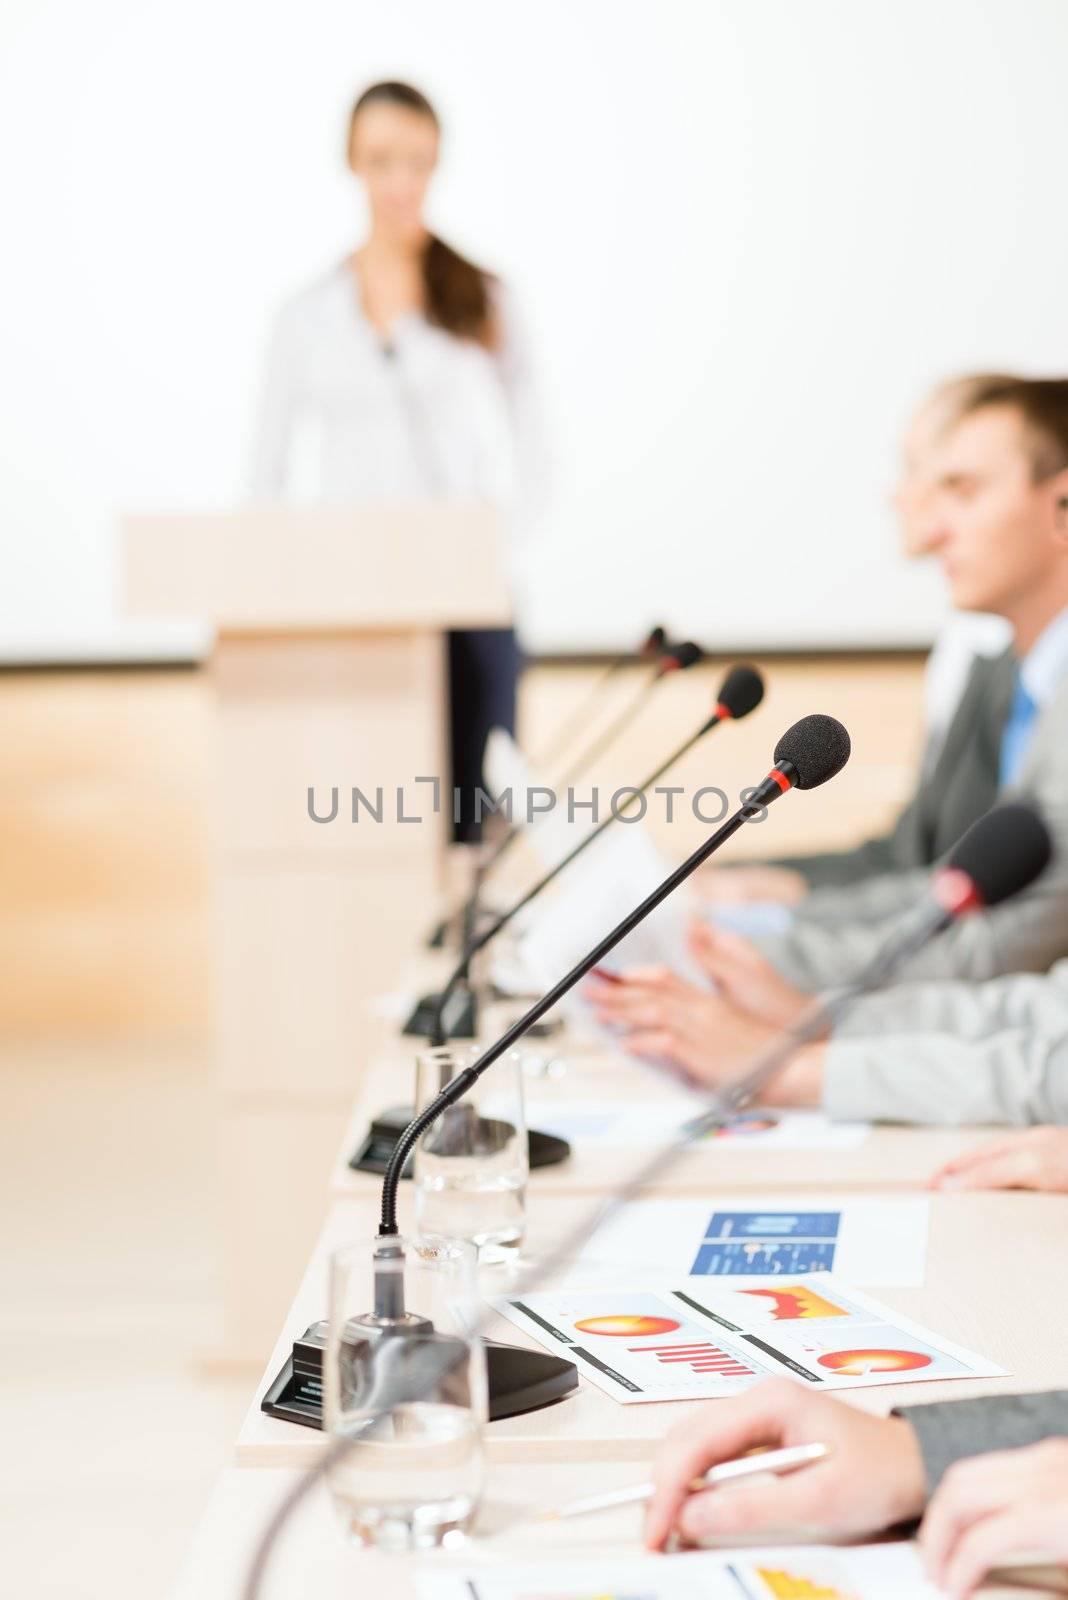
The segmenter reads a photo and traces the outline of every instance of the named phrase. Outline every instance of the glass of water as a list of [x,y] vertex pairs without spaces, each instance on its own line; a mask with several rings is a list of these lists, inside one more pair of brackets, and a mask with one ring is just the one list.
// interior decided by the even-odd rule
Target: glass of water
[[331,1259],[329,1327],[324,1369],[324,1423],[330,1434],[351,1444],[329,1467],[329,1488],[349,1539],[356,1544],[405,1551],[461,1543],[478,1507],[484,1480],[483,1438],[488,1402],[484,1347],[475,1332],[477,1252],[468,1241],[397,1236],[362,1240],[336,1253]]
[[[497,1264],[516,1260],[525,1234],[525,1202],[529,1165],[523,1094],[523,1074],[520,1053],[511,1052],[493,1064],[456,1105],[449,1107],[419,1140],[414,1155],[413,1170],[417,1224],[423,1232],[469,1240],[477,1247],[480,1264]],[[454,1043],[422,1053],[417,1062],[416,1105],[420,1112],[459,1073],[478,1059],[480,1047]]]

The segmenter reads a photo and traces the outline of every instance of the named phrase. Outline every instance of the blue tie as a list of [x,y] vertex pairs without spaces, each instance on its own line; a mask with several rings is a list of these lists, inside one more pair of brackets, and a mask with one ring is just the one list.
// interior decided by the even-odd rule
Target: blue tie
[[999,772],[999,789],[1003,790],[1015,782],[1023,763],[1034,722],[1038,712],[1038,707],[1027,690],[1017,669],[1015,690],[1008,717],[1004,729],[1001,742]]

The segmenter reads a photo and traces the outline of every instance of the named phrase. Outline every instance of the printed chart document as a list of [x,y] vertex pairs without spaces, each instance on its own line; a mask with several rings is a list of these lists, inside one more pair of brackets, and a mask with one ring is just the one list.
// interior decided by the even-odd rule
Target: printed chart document
[[764,1197],[723,1195],[713,1199],[660,1199],[636,1201],[622,1206],[592,1237],[566,1275],[572,1282],[617,1282],[624,1273],[627,1281],[674,1282],[682,1278],[832,1271],[855,1283],[880,1286],[920,1286],[923,1281],[930,1205],[924,1197],[893,1198],[775,1195]]
[[540,1561],[536,1563],[485,1566],[469,1565],[461,1572],[420,1572],[417,1582],[420,1600],[594,1600],[738,1600],[890,1600],[937,1600],[940,1592],[926,1581],[915,1545],[896,1543],[841,1549],[823,1546],[780,1546],[740,1551],[703,1551],[667,1556],[638,1556],[628,1559]]
[[674,1289],[557,1289],[492,1302],[502,1314],[557,1354],[565,1354],[594,1385],[624,1404],[729,1397],[769,1376],[789,1377],[812,1388],[838,1390],[940,1379],[1002,1376],[1004,1370],[975,1353],[954,1345],[827,1274],[770,1279],[713,1280]]

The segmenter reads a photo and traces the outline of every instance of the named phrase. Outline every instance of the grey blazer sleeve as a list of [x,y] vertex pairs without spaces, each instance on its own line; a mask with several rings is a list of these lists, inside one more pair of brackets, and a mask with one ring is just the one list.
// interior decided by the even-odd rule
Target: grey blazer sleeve
[[1053,1038],[1068,1035],[1068,961],[1060,961],[1046,974],[1012,974],[980,984],[949,981],[900,986],[857,999],[845,1012],[833,1031],[836,1041],[904,1033],[901,1022],[903,1004],[914,1031],[925,1033],[945,1033],[960,1039],[981,1040],[1001,1030],[1024,1029]]
[[[1030,889],[990,911],[965,918],[919,953],[900,973],[901,981],[952,978],[981,981],[1010,972],[1043,972],[1068,951],[1068,741],[1062,736],[1068,717],[1068,684],[1063,684],[1037,725],[1031,751],[1014,797],[1031,800],[1043,814],[1053,837],[1055,854],[1051,867]],[[756,941],[786,979],[807,992],[851,982],[884,944],[893,921],[921,893],[925,875],[909,873],[838,891],[834,917],[806,917],[802,906],[788,935]],[[915,1025],[902,995],[897,1027],[907,1032]]]
[[993,1451],[1023,1447],[1053,1436],[1068,1436],[1068,1390],[1045,1393],[991,1397],[896,1408],[893,1414],[907,1420],[915,1431],[923,1457],[929,1494],[933,1494],[946,1471],[959,1459]]
[[959,1039],[943,1033],[883,1035],[865,1039],[832,1039],[826,1048],[821,1105],[833,1119],[952,1125],[1028,1125],[1034,1123],[1068,1123],[1068,1034],[1050,1039],[1019,1028],[972,1039]]

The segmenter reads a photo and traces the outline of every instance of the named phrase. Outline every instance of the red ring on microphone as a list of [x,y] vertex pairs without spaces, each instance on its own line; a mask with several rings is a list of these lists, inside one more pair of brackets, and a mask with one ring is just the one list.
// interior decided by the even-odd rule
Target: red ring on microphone
[[715,706],[714,713],[717,719],[722,720],[730,720],[734,717],[732,711],[725,705],[721,702],[717,702]]
[[958,916],[984,908],[985,902],[974,880],[965,872],[958,868],[946,867],[935,874],[931,885],[935,900],[945,911],[954,916]]
[[777,768],[772,768],[767,777],[772,781],[776,783],[782,793],[786,792],[792,787],[789,778],[782,771]]

